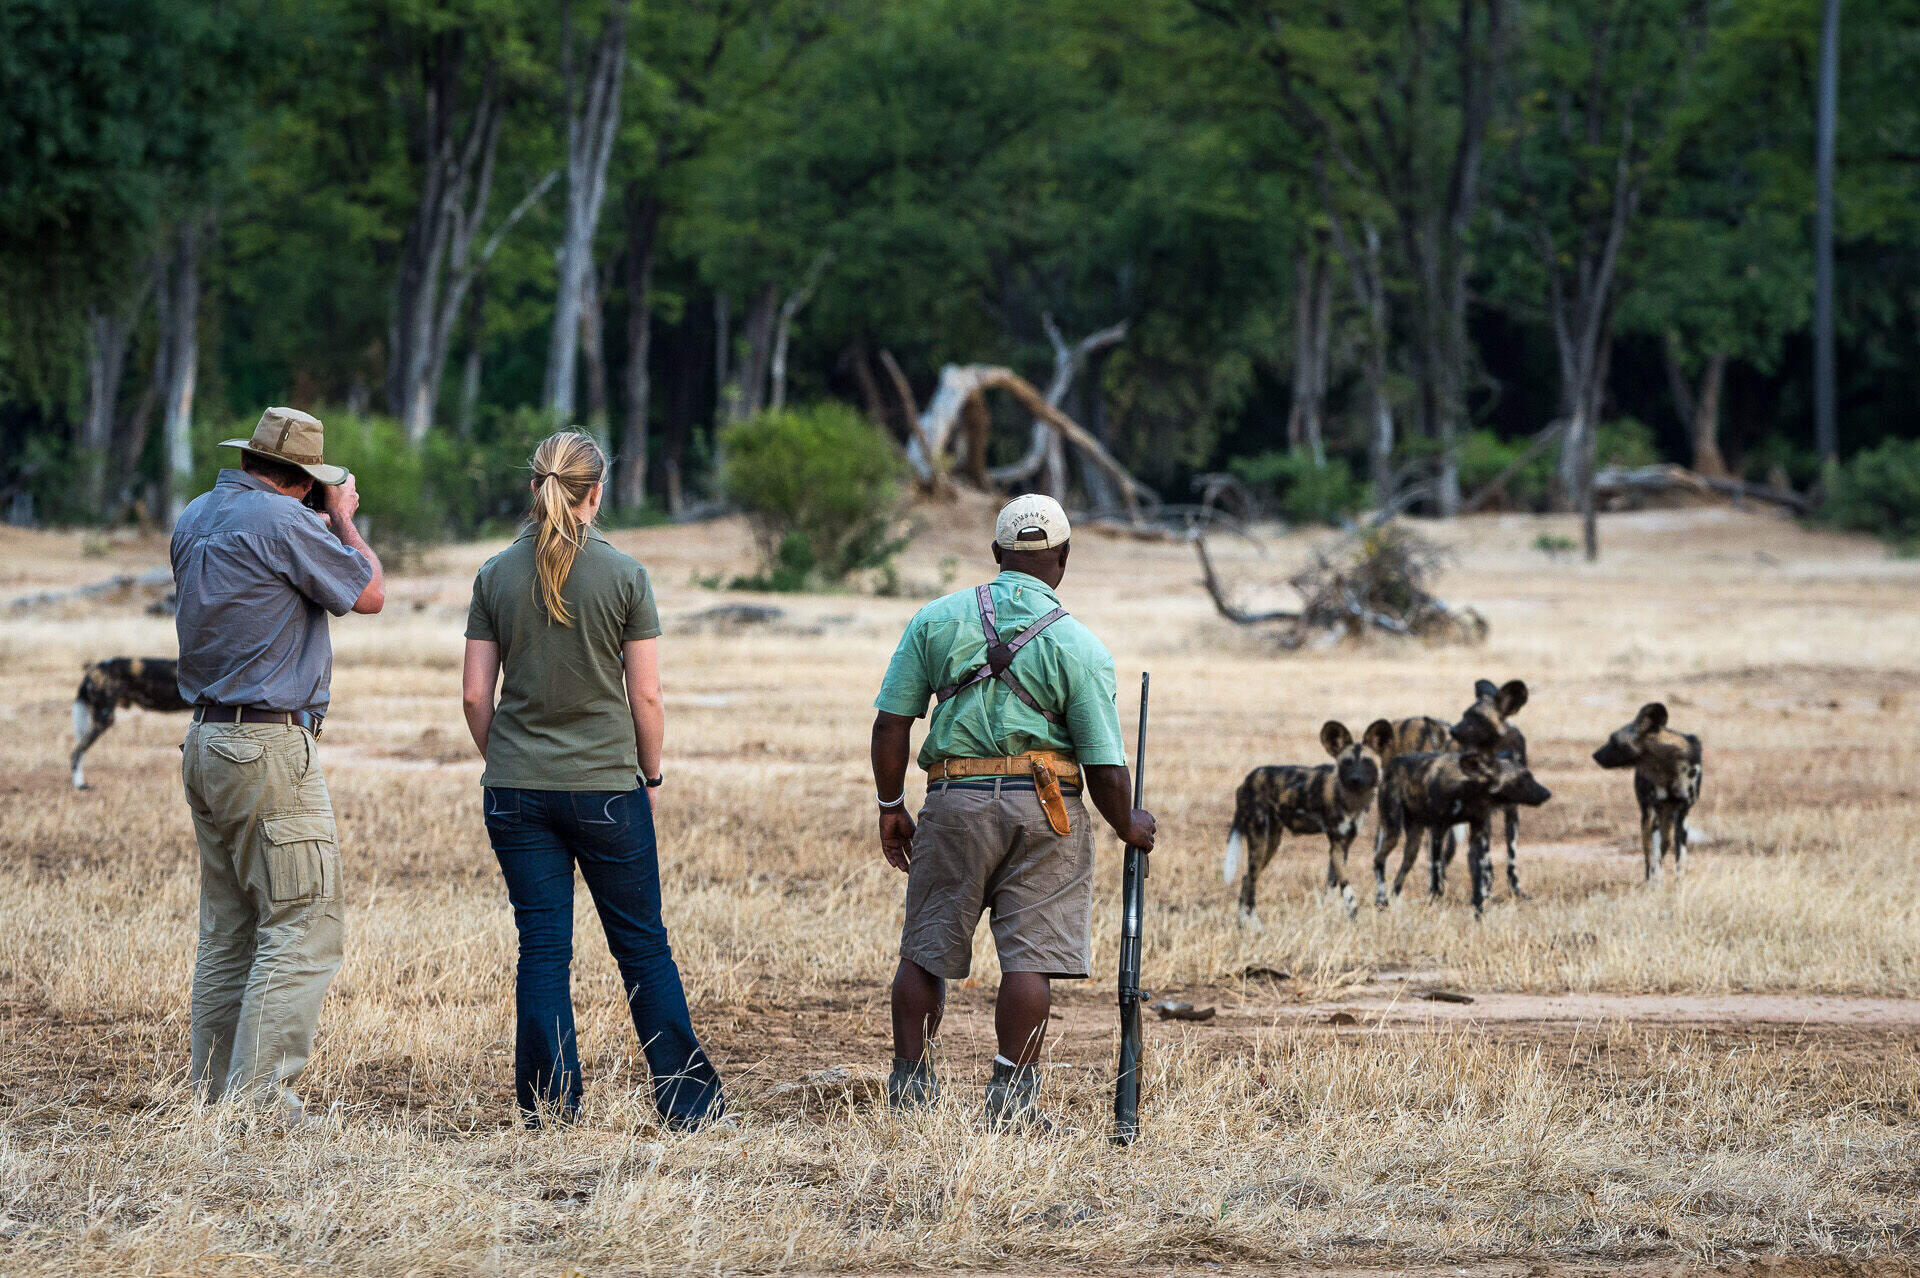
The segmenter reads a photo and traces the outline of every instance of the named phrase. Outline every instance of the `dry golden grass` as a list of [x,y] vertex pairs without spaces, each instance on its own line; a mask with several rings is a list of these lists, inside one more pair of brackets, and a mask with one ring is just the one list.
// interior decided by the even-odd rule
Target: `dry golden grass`
[[[1288,1260],[1324,1265],[1755,1254],[1897,1259],[1920,1241],[1920,1001],[1892,1018],[1796,1028],[1702,1015],[1693,1025],[1549,1022],[1552,994],[1790,997],[1920,997],[1920,749],[1906,684],[1920,637],[1920,565],[1760,517],[1711,511],[1613,517],[1601,565],[1553,564],[1528,547],[1553,521],[1491,517],[1436,531],[1461,553],[1444,591],[1489,616],[1492,639],[1480,650],[1383,647],[1286,656],[1212,615],[1184,547],[1081,538],[1063,596],[1115,649],[1127,722],[1141,666],[1156,678],[1147,793],[1164,831],[1149,885],[1147,984],[1223,1008],[1211,1025],[1151,1024],[1144,1141],[1121,1153],[1100,1139],[1110,1063],[1117,851],[1104,844],[1095,981],[1062,991],[1049,1089],[1083,1134],[1045,1142],[986,1135],[970,1121],[990,1040],[991,953],[956,991],[942,1053],[956,1085],[941,1112],[902,1123],[874,1107],[902,885],[873,848],[864,747],[878,673],[915,601],[842,596],[779,600],[788,620],[769,632],[667,639],[670,783],[660,811],[669,922],[696,1015],[745,1117],[740,1130],[668,1138],[636,1100],[637,1056],[593,912],[580,901],[576,994],[591,1085],[582,1129],[532,1136],[510,1128],[512,924],[481,823],[457,702],[459,638],[471,573],[492,546],[451,547],[393,586],[387,614],[335,625],[339,665],[323,753],[347,845],[349,948],[302,1091],[344,1114],[339,1134],[274,1138],[192,1109],[180,1091],[197,882],[176,764],[181,720],[129,713],[89,756],[90,793],[66,789],[67,707],[83,660],[172,651],[172,628],[128,603],[0,615],[0,1271],[402,1272],[1174,1265]],[[1319,722],[1459,711],[1475,677],[1526,677],[1534,699],[1519,717],[1554,802],[1523,818],[1521,871],[1532,901],[1497,900],[1475,925],[1457,866],[1451,898],[1347,916],[1319,892],[1325,848],[1289,839],[1262,886],[1263,931],[1240,928],[1217,866],[1235,784],[1256,763],[1314,760]],[[1708,747],[1700,842],[1685,882],[1640,887],[1630,781],[1587,760],[1603,736],[1656,696]],[[1541,999],[1543,1019],[1332,1029],[1326,1010],[1405,977]],[[0,531],[0,591],[9,597],[164,563],[164,544]],[[745,561],[745,534],[723,525],[614,535],[651,566],[669,624],[722,600],[692,579]],[[987,516],[969,507],[920,538],[904,573],[923,597],[977,574]],[[1215,556],[1243,584],[1283,580],[1308,540],[1289,536],[1256,550],[1222,540]],[[1242,977],[1250,965],[1295,973],[1278,986]],[[1348,870],[1370,876],[1370,831]]]

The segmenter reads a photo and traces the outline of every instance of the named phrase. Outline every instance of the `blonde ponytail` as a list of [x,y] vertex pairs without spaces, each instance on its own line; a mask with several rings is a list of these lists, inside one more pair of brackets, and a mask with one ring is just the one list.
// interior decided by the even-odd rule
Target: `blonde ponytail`
[[530,522],[536,533],[536,598],[543,604],[551,620],[570,626],[573,618],[560,594],[584,540],[586,524],[575,510],[603,480],[606,467],[602,452],[590,437],[577,432],[560,432],[549,437],[537,447],[531,462],[535,485]]

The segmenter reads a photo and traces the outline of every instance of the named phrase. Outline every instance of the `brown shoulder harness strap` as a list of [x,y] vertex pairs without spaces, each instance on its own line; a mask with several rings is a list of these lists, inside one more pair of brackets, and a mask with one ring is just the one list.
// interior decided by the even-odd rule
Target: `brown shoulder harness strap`
[[1041,706],[1036,700],[1016,679],[1009,668],[1017,652],[1051,624],[1068,615],[1064,609],[1057,607],[1036,619],[1011,641],[1003,641],[998,633],[989,584],[976,587],[976,602],[987,643],[987,661],[956,682],[935,692],[936,704],[941,704],[969,688],[990,678],[997,679],[1026,706],[1056,725],[1064,725],[1063,717]]

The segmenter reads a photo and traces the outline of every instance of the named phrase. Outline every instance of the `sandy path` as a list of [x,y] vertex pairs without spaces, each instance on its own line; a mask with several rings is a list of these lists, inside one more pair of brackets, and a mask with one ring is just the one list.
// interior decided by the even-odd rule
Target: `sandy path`
[[1722,994],[1616,994],[1587,992],[1560,994],[1468,993],[1472,1003],[1430,1001],[1411,988],[1397,993],[1366,994],[1345,1000],[1221,1009],[1219,1017],[1230,1022],[1262,1018],[1278,1023],[1325,1021],[1343,1011],[1369,1026],[1404,1027],[1428,1023],[1469,1024],[1479,1022],[1604,1025],[1618,1021],[1669,1026],[1769,1025],[1778,1026],[1812,1025],[1899,1030],[1920,1028],[1920,999],[1790,993]]

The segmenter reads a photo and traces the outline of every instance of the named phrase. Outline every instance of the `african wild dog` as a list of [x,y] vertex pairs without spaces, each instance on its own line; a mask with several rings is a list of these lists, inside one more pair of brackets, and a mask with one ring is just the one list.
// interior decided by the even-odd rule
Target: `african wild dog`
[[1392,722],[1392,737],[1389,749],[1383,754],[1383,764],[1402,754],[1430,752],[1444,752],[1454,748],[1450,726],[1442,720],[1426,716],[1416,716]]
[[1407,845],[1392,890],[1397,896],[1417,856],[1423,833],[1429,845],[1432,894],[1438,898],[1443,892],[1445,863],[1440,844],[1443,832],[1456,823],[1467,823],[1470,873],[1476,914],[1481,913],[1490,890],[1489,819],[1493,810],[1512,804],[1539,806],[1552,796],[1521,763],[1503,754],[1474,751],[1406,754],[1394,759],[1384,771],[1379,794],[1379,819],[1374,856],[1377,905],[1384,908],[1388,902],[1385,868],[1388,856],[1404,832]]
[[[1448,748],[1469,748],[1490,749],[1498,754],[1511,757],[1524,768],[1529,766],[1525,736],[1509,719],[1528,703],[1528,687],[1522,680],[1512,680],[1497,687],[1490,680],[1482,679],[1475,683],[1475,700],[1450,731],[1460,745]],[[1512,894],[1519,900],[1526,897],[1519,884],[1517,872],[1518,805],[1508,804],[1503,808],[1503,822],[1507,859],[1507,875]],[[1450,833],[1445,860],[1450,865],[1454,850],[1454,843]]]
[[1344,871],[1347,853],[1376,790],[1381,773],[1382,753],[1391,746],[1392,725],[1382,719],[1371,724],[1357,743],[1343,724],[1330,720],[1321,727],[1320,742],[1334,760],[1333,764],[1264,766],[1249,773],[1237,791],[1235,813],[1223,861],[1223,879],[1232,884],[1244,859],[1246,868],[1240,895],[1241,916],[1257,924],[1255,905],[1258,878],[1276,852],[1283,831],[1299,834],[1325,833],[1328,840],[1327,887],[1339,890],[1350,914],[1358,909]]
[[82,766],[82,756],[114,722],[117,708],[131,706],[162,712],[182,712],[191,708],[179,695],[175,661],[171,659],[115,657],[86,666],[71,710],[75,745],[70,757],[71,779],[74,789],[87,789]]
[[1668,711],[1662,702],[1644,704],[1632,722],[1614,732],[1592,758],[1604,769],[1633,767],[1635,793],[1641,813],[1641,841],[1647,882],[1657,878],[1666,849],[1673,850],[1676,874],[1685,870],[1689,838],[1686,819],[1699,796],[1703,773],[1701,740],[1696,736],[1668,730]]
[[1511,717],[1527,704],[1530,692],[1524,681],[1515,679],[1497,687],[1490,680],[1482,679],[1475,683],[1475,700],[1450,729],[1451,736],[1462,747],[1468,749],[1490,750],[1502,748]]
[[[1528,691],[1525,683],[1516,679],[1499,688],[1484,678],[1475,684],[1476,699],[1455,725],[1427,715],[1403,719],[1394,723],[1394,746],[1382,762],[1406,753],[1444,753],[1472,747],[1493,748],[1496,753],[1510,754],[1524,767],[1527,763],[1525,737],[1505,720],[1527,703]],[[1504,810],[1504,828],[1508,859],[1508,880],[1515,897],[1525,898],[1517,878],[1517,809],[1509,804]],[[1431,853],[1439,858],[1442,876],[1454,858],[1462,831],[1450,826]]]

